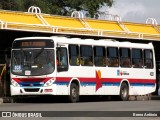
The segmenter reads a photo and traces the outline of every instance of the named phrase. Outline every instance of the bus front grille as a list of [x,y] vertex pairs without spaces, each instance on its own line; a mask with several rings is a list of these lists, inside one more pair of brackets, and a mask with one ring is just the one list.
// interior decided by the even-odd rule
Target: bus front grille
[[39,88],[25,88],[24,91],[27,92],[38,92],[39,90]]

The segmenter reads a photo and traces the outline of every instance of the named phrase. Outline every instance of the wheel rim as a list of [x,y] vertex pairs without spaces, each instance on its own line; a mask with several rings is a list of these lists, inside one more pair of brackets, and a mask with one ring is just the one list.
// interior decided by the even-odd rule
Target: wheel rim
[[76,88],[72,88],[72,97],[75,98],[77,97]]

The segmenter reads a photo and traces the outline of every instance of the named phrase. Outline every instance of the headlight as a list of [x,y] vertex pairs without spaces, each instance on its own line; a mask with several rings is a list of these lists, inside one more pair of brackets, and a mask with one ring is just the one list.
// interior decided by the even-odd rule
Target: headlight
[[16,87],[20,87],[20,86],[16,81],[12,79],[11,82],[12,85]]
[[47,81],[44,85],[45,86],[51,86],[55,80],[51,79]]

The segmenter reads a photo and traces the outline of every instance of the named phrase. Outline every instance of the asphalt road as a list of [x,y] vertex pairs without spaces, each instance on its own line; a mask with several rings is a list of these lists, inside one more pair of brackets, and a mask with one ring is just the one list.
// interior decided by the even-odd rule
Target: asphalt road
[[[145,113],[152,113],[149,115],[156,115],[155,111],[159,113],[160,113],[160,100],[142,101],[113,101],[91,100],[85,100],[85,98],[82,102],[74,103],[65,103],[65,101],[60,100],[52,101],[52,98],[43,100],[39,100],[41,99],[39,98],[35,99],[32,99],[26,100],[20,103],[4,103],[0,104],[0,111],[4,112],[5,111],[11,111],[21,113],[25,111],[33,112],[38,112],[43,115],[42,116],[42,118],[16,118],[18,117],[7,118],[12,120],[23,119],[39,120],[43,119],[48,120],[52,119],[59,120],[71,120],[69,119],[76,120],[85,120],[83,119],[90,120],[107,120],[107,119],[111,120],[115,119],[122,120],[136,120],[134,119],[143,120],[159,120],[160,118],[160,117],[154,117],[152,116],[148,117],[132,117],[132,114],[136,114],[137,116],[141,115],[142,112],[143,116],[144,116]],[[53,117],[43,117],[43,116],[47,114]],[[5,118],[0,118],[0,120],[5,119],[7,119]],[[42,112],[44,111],[50,111],[48,112]],[[27,114],[28,117],[28,113],[23,113]],[[70,116],[68,118],[67,114],[68,115]],[[126,111],[130,111],[129,113]],[[129,116],[129,118],[127,117],[125,116]],[[79,112],[74,112],[77,111]],[[106,116],[108,117],[103,117]]]

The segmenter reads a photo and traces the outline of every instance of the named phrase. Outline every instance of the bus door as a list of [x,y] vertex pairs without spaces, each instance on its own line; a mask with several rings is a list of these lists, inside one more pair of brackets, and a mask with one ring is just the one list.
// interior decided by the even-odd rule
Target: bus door
[[57,47],[56,53],[56,57],[57,71],[57,76],[56,74],[57,78],[56,81],[58,82],[56,82],[58,85],[57,94],[67,94],[69,82],[70,81],[67,76],[68,74],[68,61],[67,48],[63,46],[64,47]]

